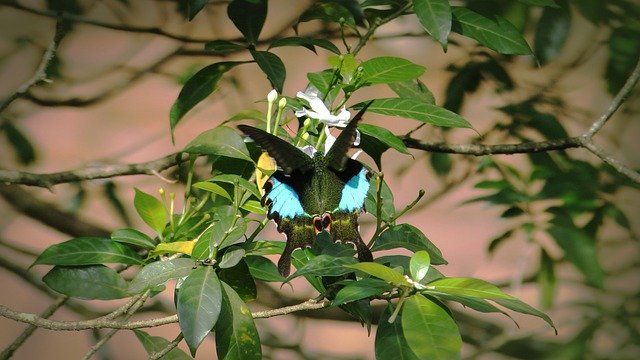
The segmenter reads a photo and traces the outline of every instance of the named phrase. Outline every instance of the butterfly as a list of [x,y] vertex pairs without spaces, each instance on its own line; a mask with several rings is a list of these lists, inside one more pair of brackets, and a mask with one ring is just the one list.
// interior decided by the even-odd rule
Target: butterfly
[[360,261],[373,261],[372,254],[360,236],[357,221],[360,213],[364,210],[364,202],[369,189],[370,173],[361,163],[348,157],[347,152],[355,141],[357,126],[368,106],[368,104],[346,125],[325,156],[320,150],[311,157],[289,142],[255,127],[244,125],[237,126],[244,134],[248,136],[264,151],[276,161],[278,168],[265,183],[262,204],[268,208],[268,217],[276,222],[278,231],[286,235],[286,245],[278,263],[278,271],[285,277],[290,274],[291,256],[295,249],[311,246],[320,232],[325,231],[329,233],[334,241],[354,243]]

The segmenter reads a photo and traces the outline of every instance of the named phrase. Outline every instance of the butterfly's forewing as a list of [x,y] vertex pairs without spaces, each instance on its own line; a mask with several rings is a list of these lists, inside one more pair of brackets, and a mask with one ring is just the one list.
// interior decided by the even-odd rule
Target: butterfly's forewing
[[372,101],[368,103],[360,110],[343,130],[337,138],[331,148],[326,155],[326,161],[328,166],[338,171],[344,171],[348,159],[347,152],[352,146],[356,138],[357,132],[357,125],[362,118],[365,112],[372,102]]
[[303,172],[307,171],[312,168],[313,164],[310,157],[290,143],[267,132],[251,126],[245,125],[238,125],[238,128],[252,139],[266,152],[273,158],[284,173],[288,175],[295,170],[299,170]]

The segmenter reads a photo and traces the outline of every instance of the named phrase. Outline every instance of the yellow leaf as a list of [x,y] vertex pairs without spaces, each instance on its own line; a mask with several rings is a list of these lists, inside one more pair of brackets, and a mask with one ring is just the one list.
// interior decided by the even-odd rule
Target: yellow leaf
[[182,253],[190,255],[193,249],[195,242],[193,241],[176,241],[178,242],[164,243],[159,243],[156,247],[152,252],[154,256],[156,255],[172,253]]

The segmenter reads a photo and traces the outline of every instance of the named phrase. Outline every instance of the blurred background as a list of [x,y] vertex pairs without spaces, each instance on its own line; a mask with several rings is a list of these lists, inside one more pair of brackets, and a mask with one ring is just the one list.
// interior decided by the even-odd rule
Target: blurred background
[[[174,145],[169,133],[169,110],[186,79],[202,67],[221,60],[250,60],[246,52],[212,56],[203,50],[205,40],[241,38],[226,14],[227,1],[211,1],[191,23],[185,20],[179,1],[78,1],[0,1],[0,99],[8,97],[33,76],[54,33],[57,8],[66,10],[74,22],[62,41],[49,76],[51,82],[34,88],[0,114],[0,168],[44,173],[120,163],[151,161],[180,150],[189,140],[246,109],[266,110],[264,99],[272,87],[256,65],[237,67],[224,76],[218,91],[194,108],[176,129]],[[488,193],[474,185],[493,174],[477,171],[484,158],[462,155],[436,156],[412,149],[412,156],[386,151],[382,161],[385,179],[394,193],[396,208],[403,208],[424,188],[427,196],[401,220],[419,227],[442,251],[449,264],[438,268],[447,276],[477,277],[501,285],[506,291],[547,312],[558,326],[559,334],[538,318],[514,315],[519,328],[508,318],[494,314],[487,316],[454,305],[466,344],[462,353],[464,358],[540,358],[535,351],[559,343],[557,358],[630,359],[640,357],[639,250],[637,241],[639,193],[631,187],[603,196],[628,215],[628,228],[606,219],[599,232],[598,255],[606,274],[604,290],[585,285],[584,276],[562,258],[562,250],[544,233],[533,240],[516,231],[499,240],[499,236],[521,223],[503,214],[506,207],[467,201]],[[384,55],[401,56],[428,68],[422,80],[435,96],[436,102],[461,114],[484,136],[484,143],[515,143],[514,137],[495,135],[494,130],[519,121],[515,115],[498,109],[536,96],[545,99],[537,108],[554,116],[571,136],[581,134],[610,105],[612,80],[604,76],[611,61],[610,36],[620,23],[596,24],[573,2],[565,10],[570,21],[549,22],[567,37],[543,65],[530,56],[504,58],[454,34],[447,52],[427,37],[415,17],[404,17],[383,26],[357,57],[362,60]],[[40,313],[51,304],[53,296],[40,282],[48,267],[28,267],[45,247],[86,233],[103,234],[127,225],[151,233],[133,210],[134,186],[155,195],[160,187],[181,195],[182,185],[165,181],[177,177],[171,170],[159,176],[132,176],[57,185],[49,189],[0,184],[0,304],[24,313]],[[369,359],[374,357],[373,339],[362,326],[333,310],[325,310],[256,321],[264,342],[273,359]],[[598,135],[597,143],[634,169],[640,167],[638,90]],[[51,360],[81,358],[100,334],[89,331],[70,333],[38,329],[13,358],[30,359],[45,356]],[[317,54],[300,48],[284,47],[272,50],[286,63],[287,75],[283,95],[292,96],[307,86],[306,73],[326,69],[330,53],[318,47]],[[311,1],[271,1],[262,39],[295,35],[292,26]],[[524,31],[529,44],[534,44],[537,24],[542,21],[543,10],[514,2],[484,1],[476,6],[494,6]],[[291,286],[261,285],[258,300],[250,304],[252,311],[316,296],[301,280]],[[144,359],[146,353],[130,331],[120,331],[95,359]],[[55,314],[53,319],[77,321],[114,308],[122,302],[73,300]],[[478,134],[469,129],[444,130],[424,127],[412,135],[427,141],[465,144],[476,140]],[[539,278],[541,245],[554,261],[556,285],[552,303],[543,304]],[[343,50],[336,27],[314,21],[300,24],[299,33],[330,39]],[[406,134],[418,125],[410,120],[369,114],[364,121],[385,126],[397,134]],[[175,312],[169,290],[151,301],[142,318],[163,316]],[[27,326],[0,317],[0,347],[6,348]],[[495,155],[493,160],[527,173],[532,169],[527,155]],[[474,72],[472,65],[497,58],[511,83],[486,70]],[[370,98],[394,96],[386,87],[362,89],[350,103]],[[172,339],[179,333],[178,324],[149,329],[149,333]],[[582,149],[566,150],[570,157],[597,165],[600,160]],[[366,214],[361,217],[361,232],[366,240],[374,233],[374,218]],[[213,340],[208,338],[198,352],[197,359],[216,358]],[[262,236],[266,239],[281,239],[272,224]],[[594,318],[602,324],[595,330],[589,330]],[[360,160],[375,167],[373,160],[363,155]],[[634,53],[633,38],[626,49]]]

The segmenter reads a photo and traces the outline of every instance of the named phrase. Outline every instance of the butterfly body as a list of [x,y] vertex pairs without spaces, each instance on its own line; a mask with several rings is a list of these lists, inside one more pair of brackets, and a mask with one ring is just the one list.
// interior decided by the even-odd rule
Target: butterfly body
[[328,232],[334,241],[341,241],[355,244],[360,261],[372,261],[372,254],[359,235],[357,218],[364,209],[364,202],[370,186],[368,172],[361,163],[347,157],[346,152],[351,146],[355,137],[356,126],[366,107],[348,124],[326,155],[316,151],[314,156],[310,157],[288,142],[257,128],[240,124],[239,129],[249,136],[265,151],[274,158],[280,169],[273,173],[264,186],[263,204],[269,208],[268,217],[274,220],[278,226],[278,231],[287,235],[287,243],[278,263],[279,272],[285,276],[289,274],[291,253],[297,248],[304,248],[313,244],[318,233],[324,231]]

